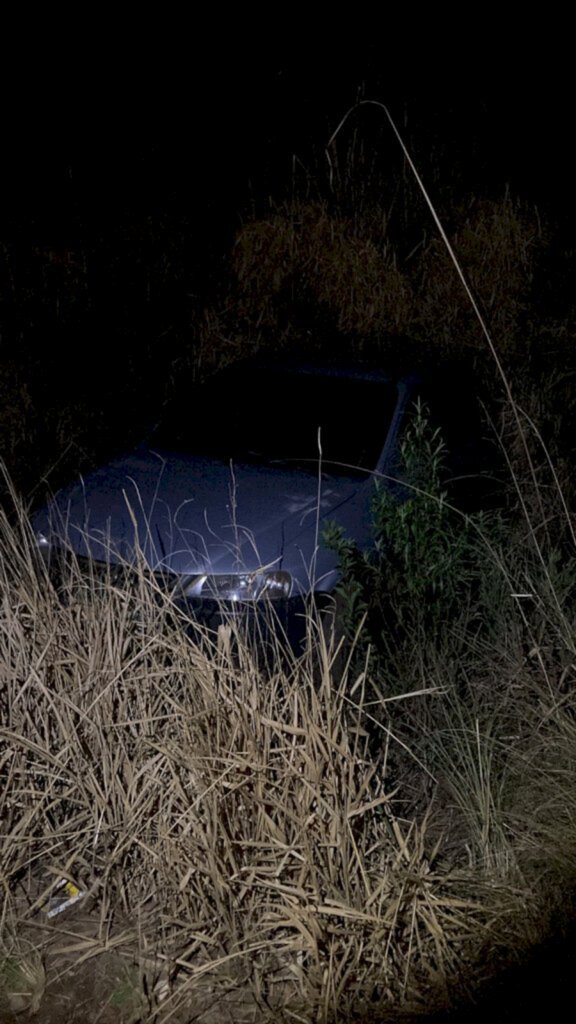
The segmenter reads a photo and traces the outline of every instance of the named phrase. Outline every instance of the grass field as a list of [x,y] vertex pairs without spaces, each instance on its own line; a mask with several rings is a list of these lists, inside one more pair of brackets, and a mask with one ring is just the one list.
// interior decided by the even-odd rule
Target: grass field
[[[232,1019],[323,1019],[440,1007],[569,921],[575,874],[573,562],[558,525],[542,537],[519,516],[484,526],[478,540],[486,564],[479,587],[455,581],[465,608],[429,633],[424,615],[405,616],[389,659],[361,639],[339,651],[312,617],[307,650],[299,657],[281,652],[265,665],[230,627],[213,636],[186,622],[142,573],[128,587],[85,576],[75,567],[59,594],[38,562],[27,517],[16,499],[16,513],[2,516],[1,719],[2,986],[5,1012],[35,1005],[50,1020],[101,1020],[210,1020],[226,1008]],[[412,600],[410,589],[390,594],[398,607]],[[69,896],[81,897],[60,913],[50,912]]]

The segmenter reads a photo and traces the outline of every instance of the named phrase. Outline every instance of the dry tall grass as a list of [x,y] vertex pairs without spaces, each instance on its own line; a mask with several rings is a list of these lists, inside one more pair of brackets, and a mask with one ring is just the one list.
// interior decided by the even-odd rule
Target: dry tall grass
[[[516,681],[515,704],[503,687],[492,696],[484,683],[481,716],[458,696],[458,686],[440,666],[432,685],[368,708],[362,699],[363,679],[334,674],[334,654],[312,622],[309,653],[262,666],[252,650],[223,629],[213,637],[182,620],[151,581],[136,573],[133,587],[86,579],[73,564],[68,587],[58,597],[37,557],[24,513],[11,522],[3,515],[0,644],[0,874],[3,890],[1,924],[3,997],[13,1009],[62,1007],[84,987],[92,994],[85,1020],[212,1020],[228,1011],[235,1020],[284,1018],[329,1021],[341,1013],[415,1011],[445,1002],[463,975],[514,926],[520,936],[528,906],[541,914],[533,878],[552,877],[563,857],[571,859],[572,702],[566,690],[567,673],[543,685],[525,671]],[[545,766],[520,723],[530,716],[563,753]],[[66,878],[84,897],[60,915],[48,916],[55,881]],[[553,796],[559,775],[564,781],[561,838],[554,824]],[[503,775],[503,730],[489,730],[506,705],[509,740]],[[524,808],[532,797],[539,807],[532,824]],[[519,756],[530,771],[514,776]]]
[[237,236],[233,256],[233,265],[239,284],[239,302],[242,312],[254,318],[255,312],[269,324],[277,323],[278,309],[304,300],[326,312],[338,331],[344,334],[353,333],[360,337],[403,332],[409,324],[412,302],[410,282],[396,268],[394,254],[384,234],[378,240],[359,231],[353,220],[334,213],[325,203],[295,201],[273,211],[268,218],[247,223]]
[[[476,200],[453,214],[455,229],[452,235],[452,241],[474,294],[479,303],[502,357],[514,358],[530,296],[536,255],[544,240],[542,228],[536,213],[527,209],[518,201],[506,196],[500,201]],[[484,347],[484,338],[474,311],[467,299],[443,240],[437,237],[428,243],[420,255],[416,266],[417,296],[411,328],[418,337],[426,337],[436,347],[461,353],[467,348],[475,352]]]
[[[391,212],[367,193],[363,204],[351,214],[327,200],[293,199],[273,207],[267,215],[246,222],[236,236],[231,262],[237,284],[220,313],[210,310],[207,318],[219,324],[219,336],[244,336],[245,344],[259,336],[263,342],[271,332],[289,341],[302,329],[346,341],[347,347],[382,349],[389,339],[407,335],[423,349],[423,357],[441,353],[478,355],[484,348],[484,337],[442,239],[423,237],[413,252],[407,252]],[[522,341],[523,318],[530,296],[536,259],[546,240],[538,215],[506,195],[500,200],[478,199],[451,210],[451,237],[503,357],[512,359]],[[218,335],[214,334],[211,342],[218,347]]]
[[[82,966],[113,953],[142,979],[138,1007],[164,1021],[192,1011],[208,1021],[227,1004],[237,1021],[291,1010],[317,1021],[363,1005],[421,1007],[444,997],[465,953],[478,946],[495,908],[489,882],[446,859],[443,842],[428,836],[429,807],[417,812],[411,794],[389,778],[389,761],[416,765],[408,749],[395,741],[392,713],[377,754],[366,742],[372,717],[348,677],[334,678],[331,653],[320,636],[307,656],[262,669],[248,648],[230,644],[225,630],[213,638],[182,627],[169,603],[141,576],[131,589],[74,576],[65,598],[56,594],[43,568],[36,564],[33,539],[23,514],[15,524],[2,517],[2,606],[0,632],[1,712],[0,739],[0,867],[3,889],[2,936],[5,964],[30,973],[29,998],[46,1007]],[[62,915],[46,917],[55,880],[68,878],[85,896]]]

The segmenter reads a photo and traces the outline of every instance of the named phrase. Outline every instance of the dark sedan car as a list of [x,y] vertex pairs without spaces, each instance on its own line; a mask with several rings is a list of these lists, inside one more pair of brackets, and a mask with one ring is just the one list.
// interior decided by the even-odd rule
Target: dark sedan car
[[323,525],[333,520],[362,547],[370,543],[370,514],[374,474],[395,475],[400,433],[419,386],[418,378],[356,363],[257,359],[224,370],[196,389],[183,391],[168,407],[144,444],[63,489],[32,519],[41,552],[47,557],[64,548],[97,563],[131,563],[138,552],[158,578],[169,581],[174,597],[209,623],[224,609],[274,607],[291,633],[294,618],[313,594],[321,600],[332,592],[338,580],[337,556],[322,543]]

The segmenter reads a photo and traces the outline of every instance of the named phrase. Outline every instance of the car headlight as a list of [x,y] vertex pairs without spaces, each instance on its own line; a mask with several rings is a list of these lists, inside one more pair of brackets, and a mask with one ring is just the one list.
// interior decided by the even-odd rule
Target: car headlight
[[261,572],[199,576],[185,586],[184,591],[185,596],[191,598],[209,598],[236,602],[243,601],[253,602],[260,600],[277,600],[289,597],[291,589],[292,581],[290,574],[284,571],[261,571]]
[[47,563],[49,562],[52,549],[52,545],[48,537],[38,530],[35,534],[36,549],[41,558]]

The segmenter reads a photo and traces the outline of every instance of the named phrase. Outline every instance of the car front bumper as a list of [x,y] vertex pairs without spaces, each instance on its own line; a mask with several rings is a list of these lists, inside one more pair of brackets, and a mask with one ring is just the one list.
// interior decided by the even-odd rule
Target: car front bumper
[[160,606],[166,599],[166,607],[169,613],[175,612],[190,636],[199,635],[196,627],[214,633],[226,625],[259,647],[266,647],[270,650],[287,647],[300,654],[310,633],[309,618],[322,613],[330,601],[330,595],[322,592],[307,595],[299,594],[273,600],[235,601],[205,597],[187,597],[181,593],[179,578],[169,573],[158,573],[125,565],[97,561],[56,548],[38,548],[39,562],[47,571],[52,584],[62,603],[74,601],[81,591],[84,601],[92,593],[102,594],[108,585],[136,596],[143,583],[150,583],[150,591]]

